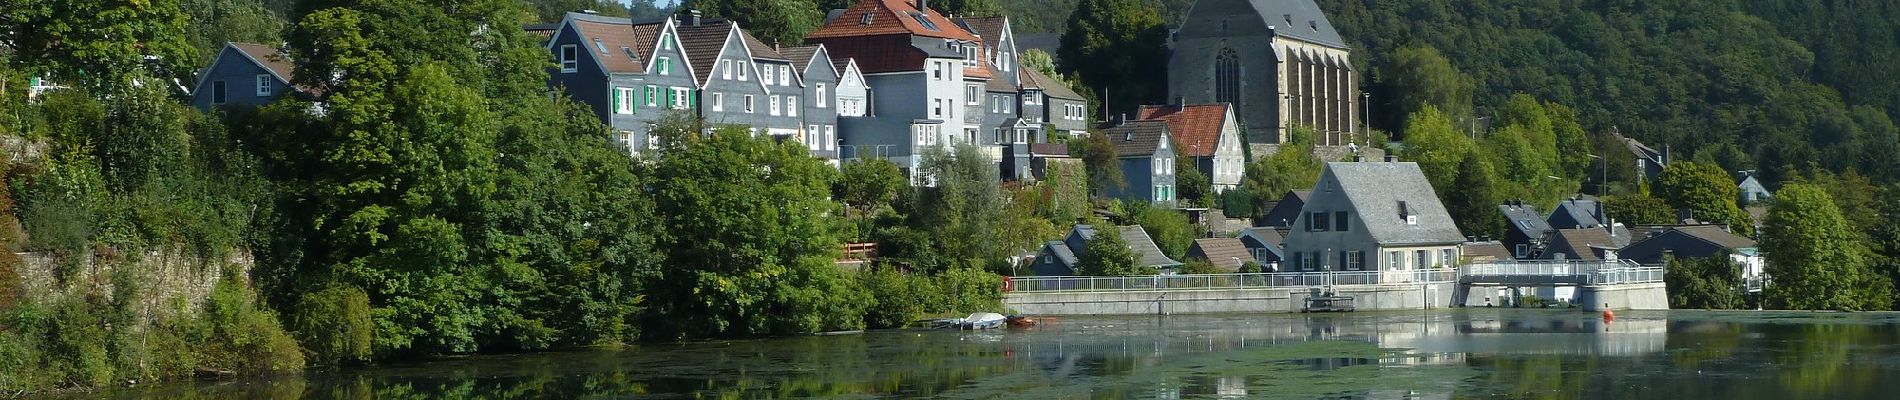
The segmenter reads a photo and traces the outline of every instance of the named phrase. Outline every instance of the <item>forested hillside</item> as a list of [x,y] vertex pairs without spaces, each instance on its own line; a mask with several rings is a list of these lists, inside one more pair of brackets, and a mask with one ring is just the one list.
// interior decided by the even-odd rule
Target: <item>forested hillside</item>
[[1466,121],[1491,116],[1512,94],[1521,93],[1574,107],[1584,127],[1593,132],[1618,131],[1658,148],[1671,147],[1680,159],[1713,160],[1728,170],[1761,169],[1768,182],[1779,182],[1812,164],[1839,172],[1855,168],[1881,182],[1900,180],[1900,139],[1889,116],[1900,101],[1900,86],[1890,81],[1895,37],[1893,4],[1849,1],[1751,1],[1640,2],[1620,0],[1554,1],[1447,1],[1319,0],[1354,48],[1355,65],[1368,74],[1365,84],[1374,97],[1374,123],[1383,128],[1398,128],[1404,115],[1376,111],[1394,108],[1390,101],[1412,91],[1441,89],[1394,84],[1391,61],[1400,48],[1428,46],[1436,49],[1475,84]]

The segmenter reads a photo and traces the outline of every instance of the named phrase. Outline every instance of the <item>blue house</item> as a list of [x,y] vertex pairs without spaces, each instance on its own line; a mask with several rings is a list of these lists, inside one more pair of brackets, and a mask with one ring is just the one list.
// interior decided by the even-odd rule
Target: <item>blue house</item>
[[[1076,266],[1087,247],[1087,242],[1093,238],[1097,229],[1089,225],[1079,224],[1074,226],[1069,234],[1063,240],[1046,242],[1038,254],[1031,269],[1038,276],[1077,276]],[[1183,264],[1166,256],[1140,226],[1130,225],[1115,228],[1136,258],[1136,264],[1143,267],[1154,268],[1156,272],[1181,266]]]
[[694,107],[691,96],[696,81],[681,49],[676,21],[670,18],[654,21],[640,22],[581,13],[569,13],[547,41],[547,47],[556,60],[556,68],[550,71],[550,86],[564,90],[572,99],[590,106],[598,117],[616,131],[615,139],[633,154],[657,147],[657,139],[648,134],[651,126],[662,117],[674,113],[691,113]]
[[199,80],[192,91],[192,103],[195,107],[206,110],[231,106],[261,106],[290,93],[309,94],[306,90],[292,86],[291,81],[294,75],[294,64],[287,54],[276,48],[259,44],[228,42],[209,66],[200,73]]
[[1167,121],[1129,121],[1118,126],[1105,129],[1104,133],[1113,144],[1120,162],[1124,182],[1123,186],[1110,185],[1105,191],[1104,195],[1126,201],[1137,201],[1155,204],[1171,204],[1176,200],[1175,181],[1175,154],[1172,144],[1172,139]]

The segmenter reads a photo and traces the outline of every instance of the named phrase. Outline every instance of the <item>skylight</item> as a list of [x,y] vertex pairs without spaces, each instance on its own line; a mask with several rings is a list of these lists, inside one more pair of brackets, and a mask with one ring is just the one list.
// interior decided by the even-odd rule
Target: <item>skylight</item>
[[912,12],[908,14],[925,28],[932,31],[940,31],[939,27],[927,18],[924,14],[917,12]]

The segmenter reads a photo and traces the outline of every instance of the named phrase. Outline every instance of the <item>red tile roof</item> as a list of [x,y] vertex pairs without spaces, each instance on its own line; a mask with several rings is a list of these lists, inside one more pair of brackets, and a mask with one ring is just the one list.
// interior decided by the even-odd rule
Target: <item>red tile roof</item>
[[291,82],[299,90],[310,94],[321,95],[313,88],[294,84],[295,64],[287,54],[274,47],[260,44],[233,42],[227,42],[231,47],[243,53],[273,73],[287,82]]
[[1137,120],[1158,120],[1167,122],[1171,133],[1180,146],[1181,154],[1192,157],[1206,157],[1213,156],[1219,144],[1220,134],[1227,117],[1227,104],[1223,103],[1190,105],[1183,107],[1172,105],[1154,105],[1142,106],[1137,114]]
[[807,39],[904,34],[939,38],[978,41],[974,35],[933,10],[918,10],[913,0],[863,0],[849,8],[840,16],[808,35]]
[[644,46],[636,40],[635,30],[629,22],[572,18],[572,23],[581,36],[580,44],[583,51],[592,52],[609,73],[643,73],[645,69],[639,54],[651,49],[651,40]]

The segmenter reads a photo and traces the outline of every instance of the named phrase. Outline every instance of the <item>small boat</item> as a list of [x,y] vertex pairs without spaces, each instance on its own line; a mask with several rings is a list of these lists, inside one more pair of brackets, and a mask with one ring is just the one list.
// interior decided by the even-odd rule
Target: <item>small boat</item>
[[1003,315],[995,313],[974,313],[963,319],[959,325],[960,328],[976,330],[981,329],[994,329],[1004,326],[1006,319]]

